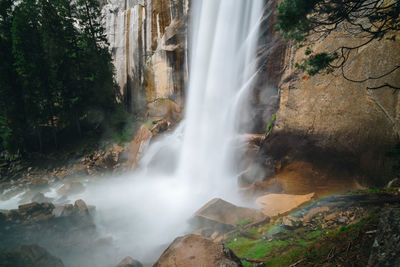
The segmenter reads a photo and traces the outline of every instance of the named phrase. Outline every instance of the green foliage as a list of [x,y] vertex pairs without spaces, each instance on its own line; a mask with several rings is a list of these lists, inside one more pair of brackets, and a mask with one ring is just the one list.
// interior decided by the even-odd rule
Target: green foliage
[[[392,35],[391,39],[395,39],[393,33],[400,30],[400,0],[391,1],[371,0],[333,0],[329,1],[317,0],[284,0],[278,6],[278,22],[276,26],[276,30],[280,31],[284,39],[293,41],[299,43],[299,47],[303,46],[309,36],[313,36],[318,40],[325,37],[338,28],[345,28],[352,36],[361,36],[361,40],[366,40],[364,44],[353,46],[346,46],[334,48],[332,51],[315,54],[308,48],[305,53],[307,57],[301,64],[297,63],[296,67],[301,70],[305,71],[310,75],[315,75],[323,70],[332,71],[334,67],[338,68],[343,66],[349,56],[350,51],[357,49],[375,39],[380,40],[388,34]],[[336,65],[331,64],[336,60]]]
[[254,219],[241,219],[237,221],[236,224],[238,226],[244,226],[246,225],[254,222]]
[[[69,142],[71,136],[80,137],[88,133],[96,134],[112,126],[121,132],[124,127],[122,120],[111,115],[114,111],[121,115],[120,106],[115,103],[114,91],[113,68],[104,29],[100,23],[101,14],[98,0],[80,0],[75,2],[67,0],[24,0],[20,1],[0,0],[0,94],[0,112],[1,124],[0,133],[4,147],[13,152],[19,151],[23,152],[40,151],[51,147],[56,148],[64,142]],[[95,110],[99,115],[95,121],[90,119]],[[124,113],[120,118],[127,118]],[[97,129],[97,133],[93,132],[93,128]]]
[[271,118],[270,119],[268,124],[267,125],[266,132],[269,133],[271,131],[275,124],[276,120],[276,114],[272,114]]
[[312,26],[310,22],[307,17],[314,9],[317,3],[321,2],[321,0],[285,0],[278,5],[278,23],[276,26],[276,30],[281,31],[284,39],[289,40],[304,41],[307,33],[311,30]]
[[324,233],[320,230],[315,230],[317,231],[313,231],[309,233],[306,235],[307,239],[313,239],[317,238],[323,234]]
[[[295,67],[301,70],[305,71],[311,76],[315,75],[319,73],[323,70],[326,70],[328,73],[332,71],[332,69],[330,66],[331,63],[338,58],[338,53],[334,52],[330,54],[323,52],[324,53],[320,53],[312,55],[305,59],[303,59],[303,64],[295,63]],[[306,55],[310,55],[312,53],[310,50],[306,50]]]

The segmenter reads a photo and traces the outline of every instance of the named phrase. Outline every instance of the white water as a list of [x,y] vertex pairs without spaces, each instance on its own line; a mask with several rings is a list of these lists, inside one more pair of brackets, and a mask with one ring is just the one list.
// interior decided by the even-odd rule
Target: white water
[[236,123],[240,112],[240,99],[246,95],[246,91],[251,85],[251,77],[255,72],[257,39],[259,22],[262,16],[263,0],[202,0],[193,2],[193,17],[191,33],[190,60],[190,79],[184,120],[176,130],[150,146],[140,163],[140,167],[135,173],[119,178],[113,178],[106,182],[88,185],[84,194],[76,197],[84,199],[86,203],[97,206],[97,225],[104,235],[112,236],[114,246],[118,248],[115,259],[109,259],[113,263],[128,255],[145,261],[157,258],[162,249],[160,246],[169,244],[176,236],[184,234],[187,229],[186,221],[199,208],[214,197],[220,197],[238,204],[237,181],[233,156],[240,152],[234,150],[237,131]]
[[106,232],[112,233],[115,241],[122,249],[131,248],[125,254],[144,260],[159,256],[153,251],[158,246],[168,244],[177,236],[185,233],[187,219],[199,208],[214,197],[220,197],[238,204],[236,172],[234,167],[233,154],[239,152],[234,150],[237,131],[235,122],[240,111],[240,97],[245,95],[244,91],[251,85],[250,78],[255,72],[258,25],[262,15],[263,0],[204,0],[194,2],[190,54],[190,79],[184,120],[174,132],[150,146],[141,162],[141,168],[135,173],[128,177],[89,189],[83,198],[89,203],[96,205]]

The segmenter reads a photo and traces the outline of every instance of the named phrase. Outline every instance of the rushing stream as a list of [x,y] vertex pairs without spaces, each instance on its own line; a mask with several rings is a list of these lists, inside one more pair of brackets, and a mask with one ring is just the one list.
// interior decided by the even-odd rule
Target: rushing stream
[[185,108],[185,118],[175,130],[150,145],[140,163],[139,169],[131,174],[94,184],[88,184],[85,192],[75,198],[82,198],[86,203],[97,206],[96,225],[104,236],[111,236],[114,247],[118,250],[114,259],[108,259],[113,263],[129,255],[145,262],[154,261],[168,244],[176,237],[188,231],[187,220],[196,210],[214,197],[219,197],[237,204],[241,201],[237,197],[237,177],[233,155],[237,156],[238,151],[234,151],[237,133],[237,124],[241,103],[252,83],[252,78],[256,71],[256,49],[258,37],[258,27],[263,13],[263,0],[203,0],[193,2],[190,38],[190,79]]

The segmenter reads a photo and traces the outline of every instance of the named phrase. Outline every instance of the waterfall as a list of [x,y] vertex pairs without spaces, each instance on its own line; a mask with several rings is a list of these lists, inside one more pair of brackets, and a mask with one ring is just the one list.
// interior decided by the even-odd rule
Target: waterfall
[[257,27],[262,13],[262,1],[258,0],[247,1],[239,0],[231,0],[217,1],[209,0],[207,1],[195,1],[193,22],[192,27],[190,77],[185,122],[184,139],[177,173],[181,177],[187,177],[205,190],[215,189],[219,191],[221,186],[235,186],[236,182],[234,170],[232,163],[234,151],[232,150],[234,138],[237,134],[235,124],[239,110],[238,99],[241,90],[245,89],[249,86],[248,82],[255,71],[256,61],[256,47],[258,35]]
[[203,0],[193,2],[190,36],[190,78],[185,108],[185,118],[173,132],[165,135],[150,146],[141,160],[139,169],[134,173],[118,179],[88,187],[83,199],[89,203],[96,205],[98,212],[98,224],[102,226],[105,233],[111,234],[115,243],[121,247],[120,256],[132,255],[142,260],[154,260],[175,237],[185,233],[187,219],[199,208],[214,197],[220,197],[238,204],[237,189],[237,179],[234,166],[233,155],[240,153],[234,149],[237,132],[236,122],[241,112],[240,101],[251,84],[251,80],[256,70],[256,49],[258,37],[258,28],[263,12],[263,0]]
[[[190,34],[190,68],[184,119],[176,129],[162,137],[150,145],[140,162],[140,168],[133,173],[94,182],[88,181],[86,191],[75,197],[84,199],[88,204],[95,205],[97,211],[95,217],[97,230],[108,240],[112,240],[115,251],[105,251],[95,266],[110,266],[128,255],[143,261],[154,261],[174,238],[185,233],[187,229],[186,222],[196,210],[214,197],[219,197],[238,204],[237,181],[234,158],[239,152],[236,145],[238,132],[236,123],[241,113],[241,101],[252,84],[252,79],[256,71],[256,49],[258,38],[258,29],[262,15],[264,0],[193,0]],[[70,266],[83,266],[72,259],[67,259],[66,263]]]

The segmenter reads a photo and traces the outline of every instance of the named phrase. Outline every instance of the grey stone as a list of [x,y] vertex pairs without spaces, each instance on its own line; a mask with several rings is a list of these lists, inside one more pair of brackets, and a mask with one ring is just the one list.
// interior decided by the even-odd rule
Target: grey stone
[[369,267],[380,266],[400,266],[400,208],[386,208],[381,211],[380,220],[376,236],[372,247],[370,256],[368,264]]
[[43,193],[39,192],[33,196],[31,200],[32,202],[43,203],[48,202],[52,202],[53,199],[45,197],[45,195]]
[[17,247],[8,250],[0,254],[0,266],[5,267],[30,266],[28,267],[64,267],[63,262],[59,259],[53,256],[43,248],[37,245],[25,245]]
[[124,258],[116,267],[143,267],[143,264],[140,262],[128,256],[129,257]]

